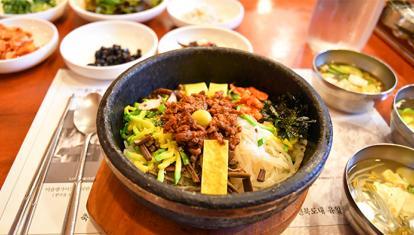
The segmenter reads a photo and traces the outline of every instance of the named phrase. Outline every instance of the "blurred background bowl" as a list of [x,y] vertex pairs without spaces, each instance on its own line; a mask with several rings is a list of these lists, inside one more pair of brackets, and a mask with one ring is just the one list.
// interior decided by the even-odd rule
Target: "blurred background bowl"
[[181,49],[183,47],[178,43],[184,44],[188,44],[193,41],[204,40],[214,43],[219,47],[224,47],[237,49],[242,50],[249,52],[253,52],[253,48],[252,45],[248,39],[239,33],[228,29],[212,26],[199,26],[195,25],[193,26],[187,26],[175,29],[169,32],[163,36],[159,42],[158,52],[161,53],[168,51],[177,49]]
[[[62,41],[60,48],[61,54],[67,66],[75,72],[83,76],[96,79],[103,79],[107,80],[114,79],[130,67],[139,61],[143,60],[157,53],[158,39],[154,31],[145,25],[138,23],[126,21],[102,21],[85,25],[78,28],[69,33]],[[100,67],[87,65],[95,61],[95,52],[102,47],[112,47],[114,44],[119,45],[123,48],[128,48],[131,54],[135,54],[138,48],[142,51],[142,57],[124,64]]]
[[414,131],[410,129],[406,123],[402,119],[402,118],[397,109],[397,103],[403,99],[414,99],[414,85],[408,85],[401,88],[396,94],[394,98],[392,107],[390,124],[391,130],[391,137],[393,142],[407,146],[414,147]]
[[11,73],[21,71],[32,67],[40,63],[50,56],[54,52],[57,47],[59,38],[59,34],[57,28],[53,24],[48,21],[40,19],[32,18],[15,17],[11,18],[0,20],[0,24],[2,24],[8,27],[18,27],[32,34],[33,41],[35,45],[38,49],[28,54],[12,59],[0,60],[0,73]]
[[50,21],[54,21],[60,18],[65,12],[68,0],[56,0],[57,3],[55,7],[48,9],[44,11],[32,13],[24,14],[8,14],[4,13],[2,5],[0,8],[0,18],[21,17],[21,16],[26,17],[41,19],[42,19]]
[[[298,198],[304,197],[309,187],[317,178],[321,172],[326,161],[332,144],[332,125],[328,111],[322,100],[313,88],[300,76],[285,66],[263,57],[250,53],[234,49],[215,47],[217,48],[190,48],[163,53],[150,58],[137,64],[121,75],[107,90],[99,107],[97,120],[99,141],[105,153],[108,165],[114,173],[139,201],[153,210],[175,221],[196,227],[213,229],[231,227],[252,223],[266,218],[275,214],[283,221],[288,220],[282,216],[286,210],[294,214],[290,217],[289,222],[298,214],[299,208],[293,209],[289,207],[297,202]],[[221,196],[206,195],[182,190],[171,185],[157,181],[152,175],[146,174],[137,169],[132,162],[125,157],[122,152],[124,145],[119,131],[123,126],[123,113],[124,107],[144,98],[157,88],[175,89],[178,85],[196,82],[233,83],[242,87],[252,86],[269,94],[269,100],[275,100],[279,95],[289,93],[301,100],[309,107],[308,114],[310,118],[317,121],[317,125],[311,125],[308,138],[309,144],[306,149],[303,163],[296,173],[284,181],[271,187],[259,191]],[[284,228],[290,223],[286,222]]]
[[[313,84],[328,106],[347,113],[362,113],[371,110],[376,102],[384,99],[395,89],[397,82],[397,77],[391,68],[386,64],[378,59],[359,52],[348,50],[329,50],[320,53],[315,56],[313,62],[314,77]],[[329,62],[341,63],[353,65],[370,73],[382,81],[386,88],[382,92],[375,94],[367,94],[350,91],[344,89],[329,82],[323,78],[318,69],[321,66]]]
[[114,15],[94,13],[85,9],[85,0],[69,0],[69,4],[78,16],[87,21],[91,22],[95,21],[108,20],[124,20],[140,22],[145,22],[150,20],[161,14],[165,9],[167,5],[168,0],[164,0],[158,5],[152,8],[142,11],[134,13],[126,14],[120,14]]
[[244,7],[239,1],[235,0],[190,0],[192,1],[184,0],[170,0],[167,7],[167,11],[175,25],[179,27],[187,25],[210,25],[233,29],[238,27],[242,22],[244,15]]
[[363,212],[357,205],[351,193],[351,187],[353,187],[350,181],[350,171],[362,161],[369,159],[378,159],[394,161],[410,168],[414,168],[414,149],[401,145],[382,143],[383,144],[378,144],[367,146],[356,152],[352,158],[347,163],[344,171],[343,184],[345,195],[344,200],[345,216],[355,230],[359,234],[382,234],[374,224],[370,222],[370,221]]

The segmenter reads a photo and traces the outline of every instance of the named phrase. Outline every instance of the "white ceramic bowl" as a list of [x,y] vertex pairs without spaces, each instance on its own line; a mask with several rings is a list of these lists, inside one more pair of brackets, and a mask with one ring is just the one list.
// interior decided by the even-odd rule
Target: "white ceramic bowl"
[[2,24],[8,27],[19,27],[26,31],[31,33],[35,45],[38,49],[28,54],[12,59],[0,60],[0,73],[11,73],[21,71],[32,67],[38,64],[44,60],[52,54],[56,49],[58,44],[59,34],[56,28],[53,24],[48,21],[40,19],[31,18],[15,17],[16,18],[11,18],[0,20],[0,24]]
[[[154,31],[148,27],[142,24],[128,21],[101,21],[84,25],[70,32],[62,41],[60,47],[61,54],[67,66],[75,72],[83,76],[91,78],[109,80],[114,79],[123,72],[137,62],[156,54],[157,51],[158,39]],[[95,61],[95,53],[101,46],[110,47],[114,44],[120,45],[123,48],[128,48],[132,55],[136,53],[137,49],[141,49],[142,55],[140,58],[124,64],[101,67],[86,65]]]
[[204,40],[214,43],[218,46],[221,47],[233,48],[250,52],[253,52],[253,47],[249,40],[239,33],[231,30],[219,27],[211,26],[196,26],[187,26],[176,29],[169,32],[161,38],[158,48],[158,52],[161,53],[168,51],[182,48],[179,43],[187,44],[193,41]]
[[[57,5],[54,7],[40,12],[25,14],[8,14],[4,13],[3,8],[4,7],[0,6],[0,18],[6,18],[19,16],[42,19],[50,21],[54,21],[61,17],[65,12],[68,0],[57,0]],[[1,2],[0,0],[0,4],[1,6]]]
[[[234,29],[240,25],[244,16],[244,7],[239,1],[235,0],[170,0],[167,7],[167,11],[171,18],[174,24],[180,27],[187,25],[211,25]],[[194,17],[196,15],[199,17]]]
[[69,4],[74,11],[82,18],[87,21],[113,20],[126,20],[140,22],[144,22],[152,19],[161,14],[165,9],[167,5],[168,0],[164,0],[158,5],[150,9],[136,13],[112,15],[100,14],[92,12],[86,10],[84,0],[69,0]]

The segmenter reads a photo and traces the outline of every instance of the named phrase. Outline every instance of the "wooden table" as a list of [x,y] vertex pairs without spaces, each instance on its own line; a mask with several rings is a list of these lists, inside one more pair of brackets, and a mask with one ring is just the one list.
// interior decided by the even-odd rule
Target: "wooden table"
[[[246,10],[244,19],[237,31],[245,35],[252,43],[256,53],[272,58],[292,68],[310,68],[313,55],[306,43],[307,30],[315,0],[241,0]],[[52,56],[38,66],[23,72],[7,75],[0,75],[0,186],[2,186],[27,132],[46,93],[58,69],[65,67],[62,57],[57,50]],[[414,68],[394,51],[374,33],[363,51],[381,59],[390,65],[400,77],[398,87],[414,82]],[[73,11],[68,9],[66,15],[55,23],[58,28],[61,39],[74,28],[86,23],[75,15]],[[145,23],[155,30],[159,37],[165,34],[173,26],[165,13],[152,21]],[[378,109],[385,119],[389,120],[390,108],[392,97],[378,105]]]

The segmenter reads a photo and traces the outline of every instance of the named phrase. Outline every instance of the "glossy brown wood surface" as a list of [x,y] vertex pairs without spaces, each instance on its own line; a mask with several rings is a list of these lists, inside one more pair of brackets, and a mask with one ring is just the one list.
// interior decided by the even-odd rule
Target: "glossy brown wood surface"
[[[307,30],[315,0],[241,0],[246,10],[244,19],[241,25],[237,30],[246,36],[252,43],[256,53],[272,58],[292,68],[310,68],[312,61],[313,55],[306,43]],[[27,132],[46,93],[58,69],[66,67],[57,49],[54,54],[38,66],[22,72],[13,74],[0,75],[0,186],[2,186]],[[384,42],[374,34],[370,39],[363,51],[381,59],[390,65],[400,77],[398,87],[414,81],[414,68]],[[64,17],[55,22],[58,28],[61,40],[69,32],[79,26],[86,23],[77,16],[68,8]],[[145,24],[153,28],[160,37],[173,27],[166,13]],[[387,121],[389,118],[391,98],[378,105],[378,109]]]
[[216,235],[235,234],[239,235],[246,234],[280,234],[291,222],[295,218],[305,199],[307,191],[298,196],[298,199],[280,212],[262,221],[252,224],[229,229],[213,230],[206,230],[194,228],[177,223],[164,217],[138,202],[114,175],[106,163],[102,163],[88,198],[87,209],[90,217],[100,230],[107,234],[127,235],[132,234],[148,235],[165,234],[185,234]]

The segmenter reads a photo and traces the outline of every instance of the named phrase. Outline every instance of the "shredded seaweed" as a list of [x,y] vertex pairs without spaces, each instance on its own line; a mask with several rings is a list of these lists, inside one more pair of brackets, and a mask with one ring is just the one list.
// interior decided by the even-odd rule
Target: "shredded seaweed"
[[303,104],[303,103],[291,94],[287,94],[278,97],[275,103],[273,103],[269,100],[264,102],[264,107],[261,112],[263,116],[263,121],[267,121],[273,123],[277,130],[278,135],[282,138],[287,139],[306,138],[310,124],[317,122],[311,119],[305,115],[308,110],[308,106]]

